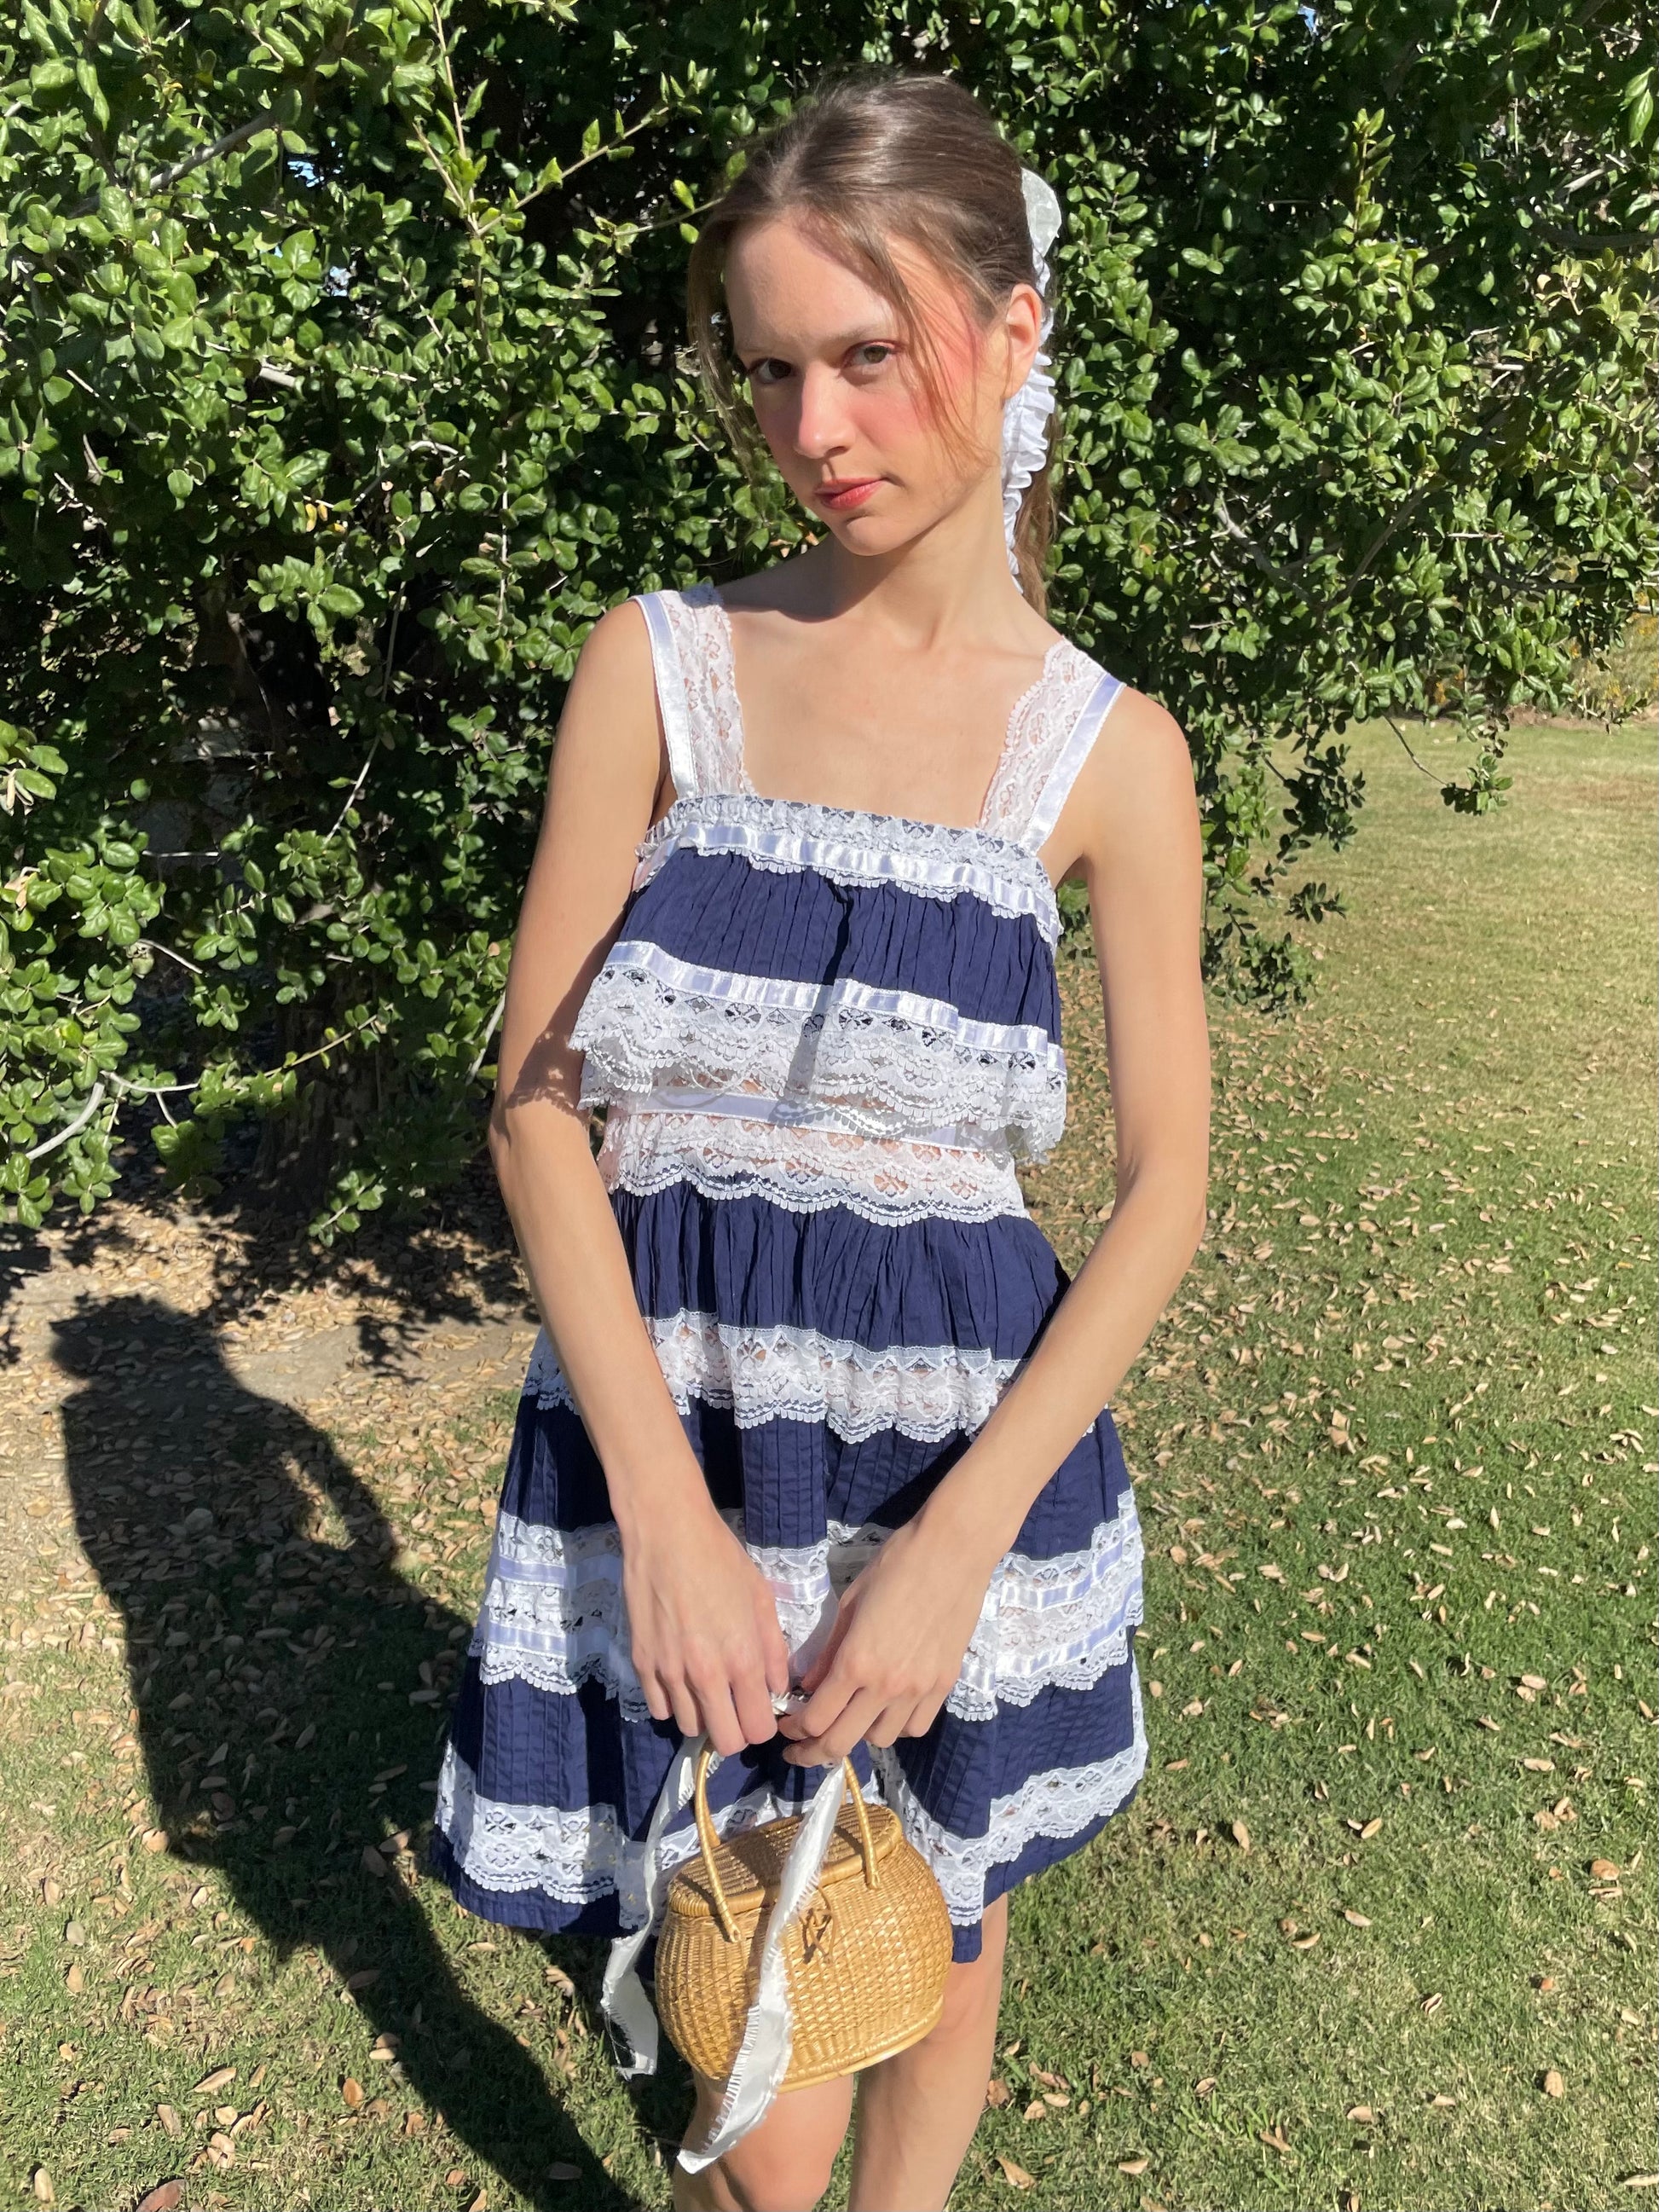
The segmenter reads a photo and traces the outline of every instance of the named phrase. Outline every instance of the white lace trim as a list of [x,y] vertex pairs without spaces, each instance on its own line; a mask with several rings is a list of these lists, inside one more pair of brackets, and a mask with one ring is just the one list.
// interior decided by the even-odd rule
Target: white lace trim
[[[1045,1559],[1010,1552],[994,1572],[947,1710],[963,1721],[988,1721],[1004,1706],[1026,1707],[1047,1687],[1087,1690],[1127,1656],[1127,1632],[1142,1620],[1143,1545],[1131,1492],[1125,1492],[1114,1520],[1097,1524],[1088,1547]],[[643,1718],[647,1710],[629,1655],[620,1536],[612,1522],[566,1532],[505,1513],[499,1516],[472,1651],[486,1684],[519,1679],[550,1693],[570,1693],[586,1681],[600,1681],[629,1720]],[[824,1539],[804,1547],[744,1547],[769,1583],[797,1674],[804,1673],[832,1626],[840,1597],[892,1532],[879,1524],[830,1524]],[[721,1517],[742,1542],[742,1514],[729,1511]]]
[[[922,1441],[936,1442],[981,1426],[1020,1363],[981,1349],[948,1345],[872,1347],[788,1324],[752,1327],[720,1322],[711,1314],[684,1309],[669,1316],[645,1316],[644,1323],[675,1405],[684,1414],[694,1400],[733,1412],[738,1428],[751,1428],[780,1419],[825,1424],[854,1443],[890,1429]],[[535,1342],[523,1389],[542,1408],[577,1404],[545,1329]]]
[[[1056,639],[1047,651],[1040,674],[1015,702],[975,830],[1036,853],[1049,832],[1066,793],[1052,793],[1048,786],[1074,732],[1083,739],[1070,773],[1074,776],[1095,732],[1079,732],[1079,720],[1098,685],[1115,684],[1091,658],[1065,639]],[[716,586],[706,581],[684,591],[659,593],[684,688],[688,741],[697,792],[740,794],[758,799],[746,763],[744,716],[736,684],[731,617]],[[875,815],[871,818],[890,828],[903,818]]]
[[941,1886],[951,1921],[957,1925],[975,1925],[984,1913],[987,1883],[993,1870],[1014,1863],[1038,1837],[1064,1841],[1111,1814],[1123,1803],[1145,1772],[1147,1752],[1138,1676],[1131,1673],[1133,1738],[1121,1752],[1091,1765],[1054,1769],[1031,1776],[1018,1790],[992,1802],[986,1832],[974,1837],[959,1837],[930,1816],[905,1779],[894,1748],[872,1749],[872,1758],[884,1798],[898,1814],[906,1836],[929,1863]]
[[744,761],[743,718],[736,689],[729,621],[715,586],[705,581],[684,591],[665,591],[660,595],[683,672],[693,763],[699,791],[752,792]]
[[[625,1836],[613,1807],[600,1802],[574,1808],[507,1802],[482,1796],[472,1770],[450,1744],[442,1759],[434,1819],[464,1875],[478,1887],[498,1893],[537,1890],[577,1907],[615,1892],[623,1929],[640,1928],[648,1917],[643,1880],[644,1845]],[[1041,1772],[991,1805],[987,1829],[976,1836],[958,1836],[929,1814],[906,1782],[891,1748],[872,1753],[880,1796],[896,1810],[905,1834],[933,1869],[954,1924],[974,1925],[982,1917],[988,1878],[997,1869],[1013,1864],[1039,1836],[1063,1841],[1109,1815],[1125,1801],[1145,1770],[1146,1750],[1138,1680],[1131,1675],[1134,1740],[1119,1753],[1091,1765]],[[793,1809],[763,1789],[713,1813],[716,1831],[726,1837]],[[665,1869],[684,1863],[696,1850],[696,1829],[686,1820],[664,1832],[659,1850]]]
[[[538,1890],[576,1907],[616,1893],[623,1930],[641,1927],[648,1916],[644,1881],[645,1846],[623,1832],[613,1807],[600,1803],[571,1808],[506,1802],[481,1796],[473,1771],[451,1745],[447,1746],[441,1770],[434,1824],[447,1840],[463,1874],[478,1887],[496,1893]],[[794,1809],[769,1790],[760,1790],[712,1812],[716,1832],[724,1837],[784,1815]],[[696,1833],[689,1822],[664,1834],[660,1847],[662,1865],[671,1869],[696,1854]]]
[[659,1091],[649,1106],[619,1102],[608,1115],[598,1162],[606,1187],[647,1197],[684,1182],[715,1200],[758,1197],[797,1213],[842,1207],[882,1226],[900,1226],[934,1218],[979,1221],[1027,1212],[1012,1160],[981,1150],[913,1138],[886,1138],[739,1111],[739,1101],[684,1110],[665,1109]]
[[571,1033],[572,1046],[586,1054],[580,1095],[583,1104],[648,1097],[659,1087],[757,1091],[771,1100],[806,1099],[849,1128],[872,1135],[901,1135],[950,1123],[994,1149],[1020,1150],[1039,1158],[1060,1139],[1065,1121],[1066,1075],[1065,1053],[1040,1027],[970,1021],[945,1002],[841,979],[826,986],[696,967],[644,939],[615,945],[589,990]]
[[673,853],[685,848],[706,854],[739,854],[753,866],[778,872],[811,871],[845,888],[867,888],[890,882],[919,896],[947,901],[963,895],[974,896],[1005,919],[1031,915],[1045,941],[1053,946],[1060,931],[1053,886],[1034,853],[985,831],[730,791],[682,796],[656,823],[639,848],[634,888],[643,888]]
[[1021,843],[1023,850],[1048,781],[1104,672],[1090,656],[1066,642],[1045,671],[1045,680],[1025,695],[1018,705],[1009,738],[988,789],[980,823],[984,831]]

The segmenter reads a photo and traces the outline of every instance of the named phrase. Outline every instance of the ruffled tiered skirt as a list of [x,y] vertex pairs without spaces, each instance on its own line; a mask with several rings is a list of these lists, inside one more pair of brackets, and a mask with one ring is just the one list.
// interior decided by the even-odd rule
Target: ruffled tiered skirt
[[[645,1112],[613,1108],[605,1156],[640,1308],[714,1500],[771,1583],[786,1636],[799,1654],[824,1631],[837,1595],[950,1469],[1036,1340],[1066,1283],[1056,1255],[1024,1210],[1006,1163],[1006,1209],[984,1218],[877,1218],[847,1204],[779,1202],[756,1129],[722,1152],[733,1117],[666,1101]],[[434,1854],[459,1902],[483,1917],[522,1927],[611,1936],[644,1922],[643,1838],[680,1734],[649,1716],[629,1659],[620,1547],[600,1467],[546,1339],[537,1343],[517,1415],[483,1600],[441,1768]],[[985,1907],[1015,1884],[1082,1846],[1134,1792],[1146,1753],[1131,1640],[1141,1614],[1141,1543],[1129,1477],[1109,1410],[1102,1413],[1043,1488],[992,1579],[957,1683],[929,1732],[856,1759],[939,1875],[963,1960],[977,1956]],[[781,1739],[719,1765],[709,1798],[723,1832],[795,1808],[819,1777],[785,1764]],[[891,1149],[899,1173],[933,1185],[975,1175],[971,1157],[924,1143]],[[669,1864],[696,1849],[689,1811],[665,1839]],[[811,1145],[796,1134],[788,1146],[795,1173],[811,1177]],[[687,1176],[688,1130],[697,1134],[697,1173]]]

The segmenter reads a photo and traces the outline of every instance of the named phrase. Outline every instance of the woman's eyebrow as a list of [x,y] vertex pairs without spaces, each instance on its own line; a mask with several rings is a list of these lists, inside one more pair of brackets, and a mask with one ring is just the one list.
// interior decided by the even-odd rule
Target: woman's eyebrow
[[[839,353],[849,350],[861,344],[896,343],[896,337],[887,334],[878,326],[860,325],[844,332],[832,334],[820,342],[822,349]],[[758,360],[770,358],[793,358],[794,349],[786,345],[769,343],[763,337],[750,345],[734,342],[734,349],[740,357]]]

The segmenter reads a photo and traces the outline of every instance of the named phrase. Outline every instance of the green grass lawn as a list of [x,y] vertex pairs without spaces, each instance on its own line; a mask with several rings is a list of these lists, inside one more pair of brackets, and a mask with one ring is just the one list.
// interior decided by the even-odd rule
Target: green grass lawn
[[[1018,1895],[996,2083],[953,2202],[959,2207],[1347,2208],[1347,2212],[1563,2211],[1659,2201],[1654,2119],[1654,747],[1650,727],[1519,730],[1511,804],[1486,821],[1452,817],[1437,796],[1450,741],[1414,731],[1424,776],[1385,729],[1359,733],[1370,804],[1340,873],[1352,916],[1325,929],[1318,1000],[1282,1019],[1217,1005],[1213,1221],[1205,1247],[1116,1404],[1149,1546],[1143,1669],[1153,1757],[1139,1799],[1096,1844]],[[465,1917],[417,1869],[447,1688],[475,1600],[512,1398],[468,1406],[412,1454],[384,1434],[324,1432],[239,1390],[207,1344],[164,1441],[133,1417],[120,1366],[88,1357],[65,1419],[81,1565],[0,1594],[0,2139],[10,2202],[125,2208],[172,2177],[185,2206],[660,2206],[687,2095],[677,2070],[629,2092],[611,2072],[597,2026],[598,1946],[536,1944]],[[1073,1131],[1030,1195],[1067,1260],[1080,1258],[1111,1194],[1098,1015],[1080,963],[1069,976]]]

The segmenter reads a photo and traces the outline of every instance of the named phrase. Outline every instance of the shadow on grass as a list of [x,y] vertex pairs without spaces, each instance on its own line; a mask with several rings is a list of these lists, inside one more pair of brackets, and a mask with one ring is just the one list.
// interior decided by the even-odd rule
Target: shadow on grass
[[[383,1841],[392,1817],[413,1829],[431,1804],[416,1786],[437,1771],[444,1692],[471,1627],[408,1582],[393,1565],[394,1532],[329,1437],[290,1407],[247,1389],[229,1370],[211,1330],[147,1297],[125,1296],[90,1302],[57,1326],[56,1360],[78,1382],[62,1408],[68,1480],[84,1553],[122,1614],[150,1793],[174,1857],[217,1875],[280,1954],[313,1946],[344,1979],[364,1978],[353,1997],[372,2027],[400,2038],[397,2061],[410,2088],[447,2124],[431,2155],[448,2165],[461,2143],[534,2203],[603,2208],[629,2203],[554,2097],[538,2059],[463,1991],[406,1881],[364,1872],[363,1844]],[[597,2033],[598,1945],[552,1943]],[[661,2134],[685,2100],[669,2076],[636,2099],[641,2125]],[[319,1999],[310,2057],[326,2053],[330,2021]],[[555,2161],[580,2166],[580,2182],[549,2180]],[[324,2073],[319,2099],[336,2098],[340,2081]]]

